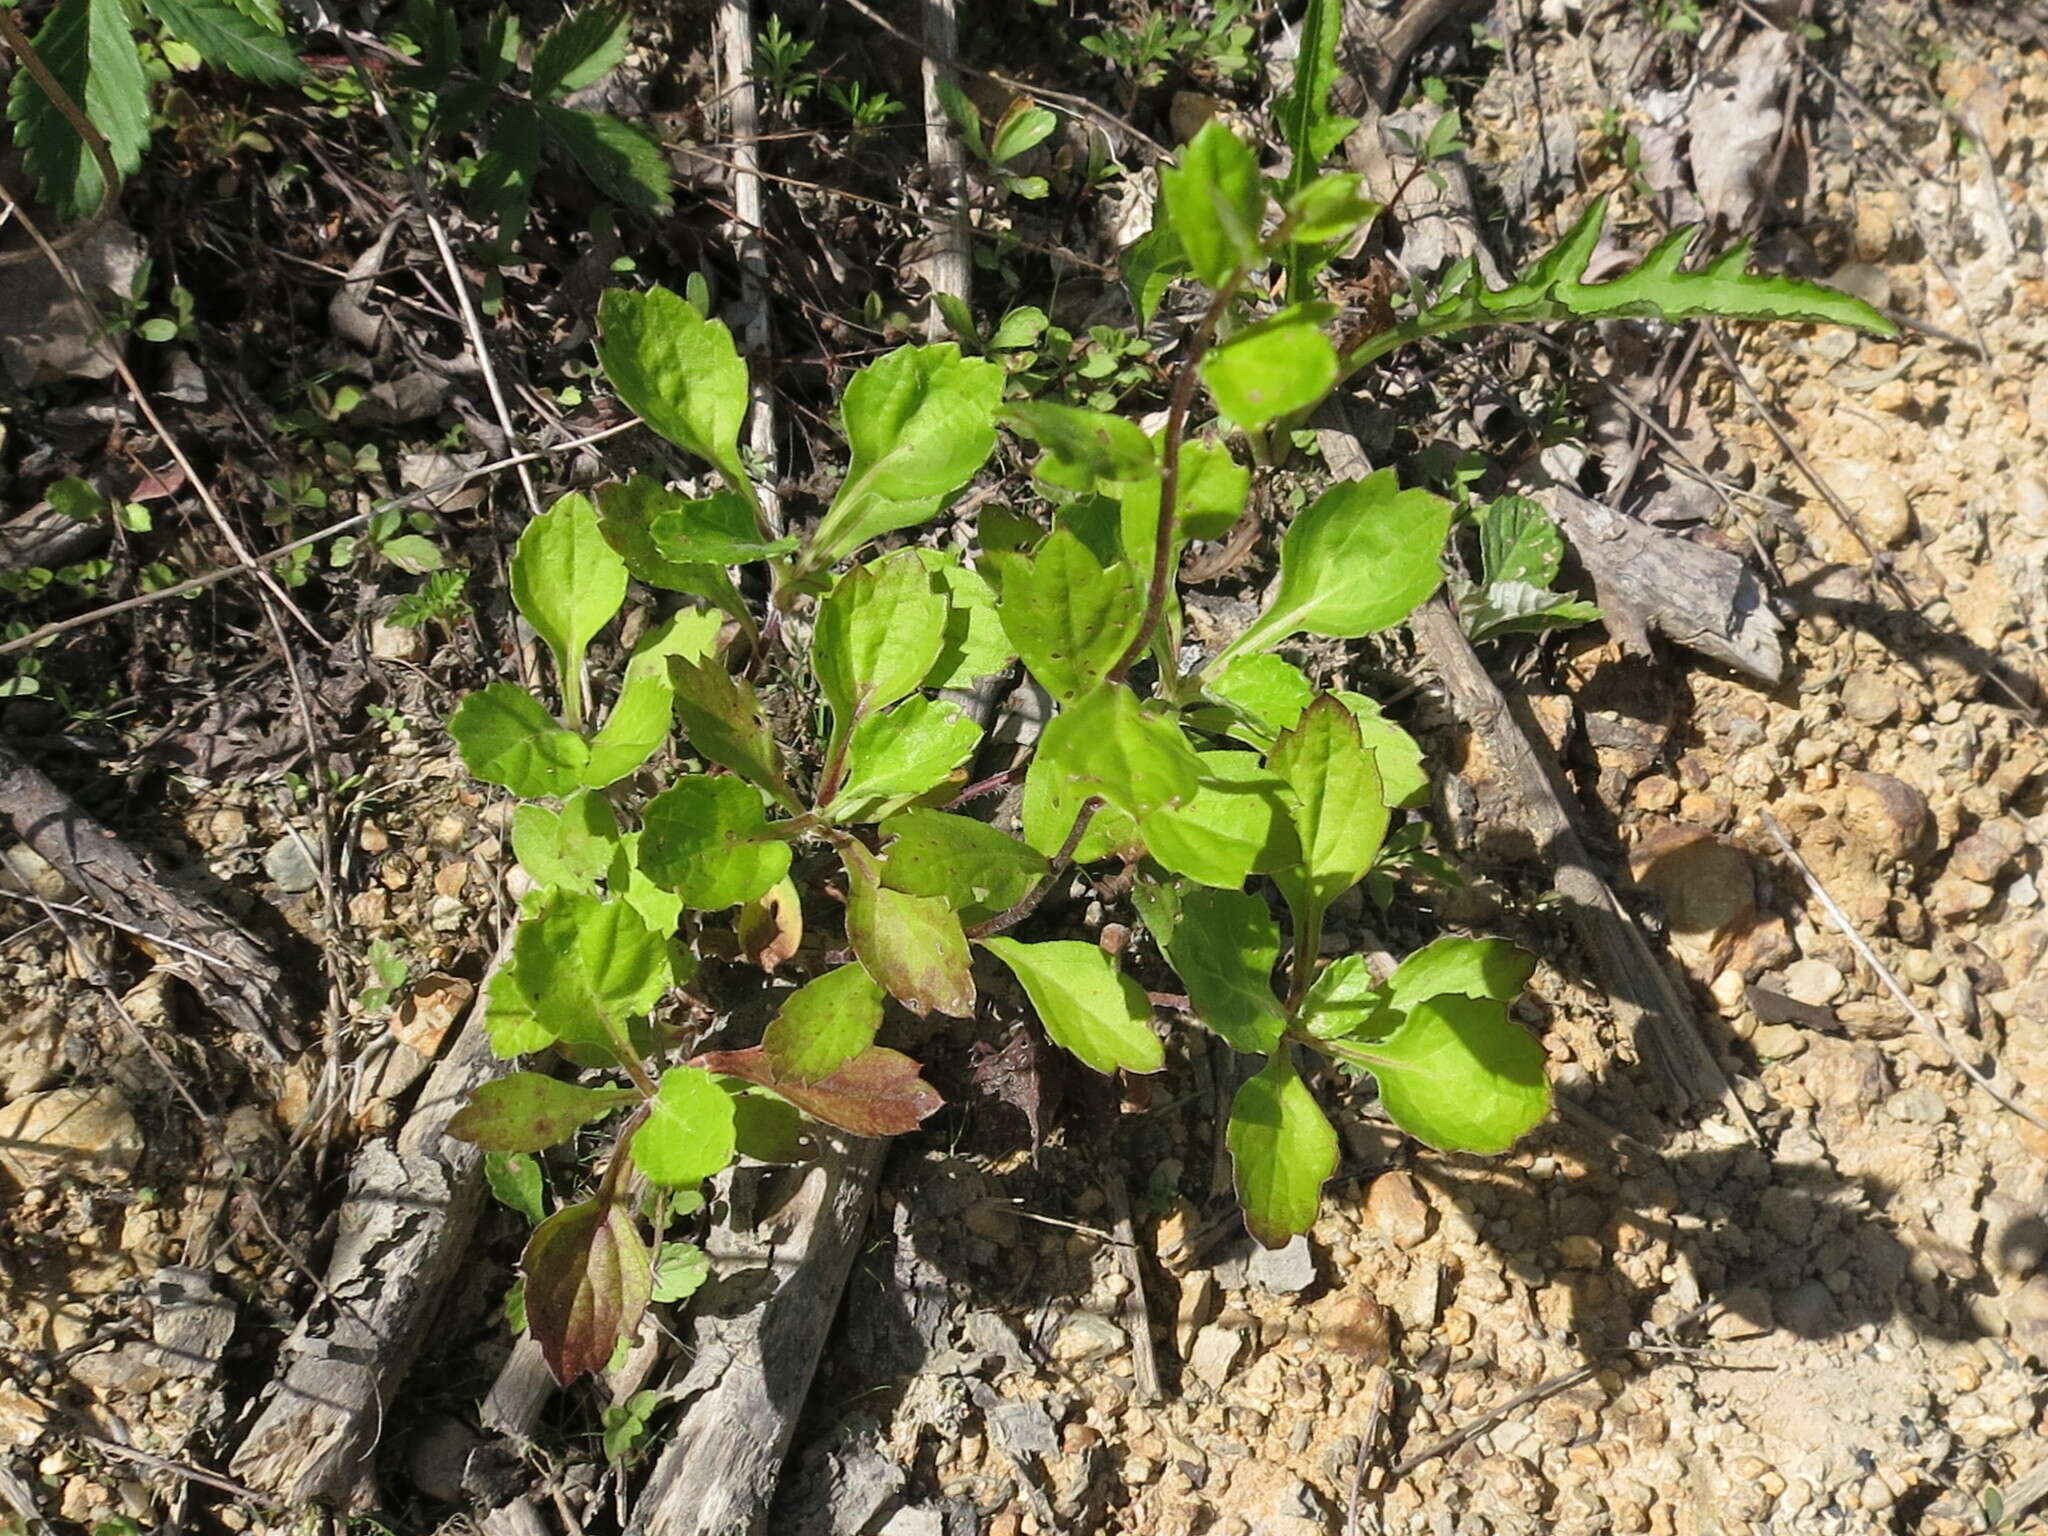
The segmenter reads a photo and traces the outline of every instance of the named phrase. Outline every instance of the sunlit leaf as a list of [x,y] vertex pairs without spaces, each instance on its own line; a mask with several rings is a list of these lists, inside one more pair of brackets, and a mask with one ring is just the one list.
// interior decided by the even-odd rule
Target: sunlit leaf
[[1021,942],[1001,936],[977,941],[1017,976],[1052,1041],[1098,1072],[1152,1073],[1164,1065],[1163,1044],[1152,1031],[1150,1002],[1136,982],[1118,970],[1113,959],[1095,945],[1079,941]]
[[856,1135],[875,1137],[906,1134],[943,1106],[943,1099],[920,1075],[919,1063],[893,1050],[873,1045],[826,1078],[811,1084],[780,1078],[760,1048],[712,1053],[697,1057],[694,1064],[756,1083],[777,1093],[814,1118]]
[[565,1386],[581,1375],[603,1371],[620,1341],[637,1329],[651,1295],[651,1258],[627,1211],[613,1201],[590,1200],[562,1210],[533,1230],[521,1263],[528,1326],[557,1382]]
[[765,1031],[760,1047],[780,1080],[812,1084],[827,1077],[872,1045],[883,1018],[883,991],[861,964],[846,964],[818,977],[788,996]]
[[846,932],[849,944],[868,971],[898,1002],[921,1017],[934,1010],[955,1018],[972,1017],[976,995],[966,938],[960,918],[942,899],[912,895],[883,886],[878,862],[859,845],[847,842],[839,848],[847,876]]
[[1264,1247],[1279,1248],[1312,1225],[1319,1210],[1322,1186],[1336,1169],[1337,1135],[1307,1085],[1297,1075],[1289,1048],[1282,1046],[1260,1072],[1241,1085],[1232,1106],[1226,1137],[1233,1163],[1237,1193],[1249,1231]]
[[689,909],[715,911],[754,899],[789,873],[790,846],[768,830],[758,791],[739,778],[683,776],[644,808],[640,866],[651,879],[677,893]]

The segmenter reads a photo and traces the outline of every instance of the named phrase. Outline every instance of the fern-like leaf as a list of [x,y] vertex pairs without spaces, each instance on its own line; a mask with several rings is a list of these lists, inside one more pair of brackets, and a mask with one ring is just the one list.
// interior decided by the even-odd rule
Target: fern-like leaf
[[[125,176],[138,169],[149,138],[148,90],[122,0],[60,0],[33,41],[37,55],[106,141],[110,158],[118,174]],[[29,172],[35,177],[42,197],[65,218],[82,218],[97,210],[106,191],[98,163],[82,139],[26,68],[15,70],[8,107]]]
[[145,0],[146,9],[179,40],[190,46],[209,63],[247,79],[267,83],[287,83],[298,79],[302,71],[298,58],[285,37],[258,24],[237,7],[214,0]]
[[554,106],[539,108],[549,147],[567,156],[595,185],[602,195],[641,214],[667,213],[671,208],[670,167],[659,145],[641,130],[615,117]]

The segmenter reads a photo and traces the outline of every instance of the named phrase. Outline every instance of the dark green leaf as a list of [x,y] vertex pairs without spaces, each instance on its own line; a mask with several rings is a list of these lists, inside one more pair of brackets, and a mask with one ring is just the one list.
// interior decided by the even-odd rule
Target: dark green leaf
[[1074,534],[1063,529],[1045,539],[1032,558],[1013,557],[1005,570],[1003,600],[997,610],[1006,634],[1031,673],[1058,701],[1071,702],[1099,686],[1137,635],[1144,609],[1130,571],[1121,565],[1106,569]]
[[861,722],[852,733],[847,754],[848,775],[830,805],[835,821],[867,821],[887,812],[881,806],[921,796],[945,783],[972,753],[981,740],[981,727],[958,706],[922,697],[914,697]]
[[619,289],[608,290],[601,299],[598,356],[605,374],[624,402],[662,436],[717,467],[729,487],[745,495],[746,474],[738,452],[738,435],[748,404],[748,375],[724,323],[704,318],[685,298],[668,290],[659,288],[638,294]]
[[884,885],[910,895],[943,899],[954,912],[976,918],[1006,910],[1024,896],[1048,870],[1047,859],[1031,847],[983,822],[936,810],[911,810],[888,819],[879,829],[889,841],[881,876]]
[[1543,1045],[1510,1019],[1504,1004],[1489,998],[1442,995],[1414,1005],[1393,1033],[1345,1055],[1370,1070],[1379,1084],[1382,1102],[1397,1125],[1440,1151],[1504,1152],[1549,1113],[1550,1098]]
[[806,572],[826,569],[861,545],[885,532],[922,522],[981,468],[995,444],[994,419],[1003,388],[1004,370],[988,361],[963,357],[957,344],[944,343],[900,348],[864,368],[849,382],[842,400],[842,415],[851,458],[847,474],[800,563]]
[[901,1004],[922,1018],[934,1010],[959,1019],[973,1016],[976,995],[965,934],[959,917],[942,899],[916,896],[882,886],[878,861],[857,844],[846,842],[839,848],[847,876],[846,930],[849,944],[869,973]]
[[678,952],[665,936],[650,931],[638,910],[622,900],[600,901],[571,890],[542,891],[529,905],[515,935],[512,969],[516,986],[535,1022],[558,1040],[612,1051],[627,1023],[647,1014],[678,980]]
[[[122,0],[58,0],[34,38],[34,50],[48,71],[104,137],[115,171],[124,177],[139,169],[150,131],[148,89]],[[8,116],[16,126],[14,140],[43,196],[66,219],[83,219],[100,207],[106,192],[97,161],[27,68],[16,66],[11,83]]]
[[1203,356],[1199,372],[1224,415],[1247,429],[1259,429],[1279,418],[1310,409],[1325,396],[1338,380],[1338,360],[1333,345],[1309,314],[1290,310],[1238,333]]
[[1269,650],[1297,632],[1352,639],[1399,623],[1435,590],[1441,580],[1440,557],[1449,529],[1451,504],[1423,490],[1400,490],[1392,470],[1381,470],[1360,481],[1342,482],[1330,488],[1295,519],[1282,542],[1279,588],[1270,606],[1211,663],[1211,671],[1238,655]]
[[856,1135],[878,1137],[909,1133],[944,1104],[941,1095],[921,1078],[919,1063],[898,1052],[873,1045],[825,1079],[809,1084],[781,1079],[758,1046],[748,1050],[711,1053],[696,1058],[695,1064],[761,1085],[789,1100],[807,1115]]
[[679,659],[669,665],[675,709],[691,751],[710,762],[732,770],[794,812],[800,801],[782,773],[781,753],[749,680],[729,672],[723,662],[712,656],[694,661]]
[[640,128],[604,113],[587,112],[546,104],[537,110],[548,144],[566,156],[606,198],[647,217],[668,212],[673,208],[670,166],[661,145]]
[[1172,228],[1196,276],[1210,288],[1221,288],[1235,272],[1253,267],[1260,260],[1260,236],[1266,197],[1254,154],[1220,120],[1211,118],[1183,151],[1178,165],[1160,171],[1161,194]]
[[549,99],[588,87],[613,70],[623,59],[629,35],[629,21],[623,12],[607,6],[592,6],[574,13],[544,35],[534,50],[531,72],[531,94],[537,99]]
[[1123,482],[1156,473],[1158,459],[1150,439],[1134,424],[1118,416],[1047,401],[1023,401],[1004,406],[1002,420],[1035,441],[1071,470],[1099,479]]
[[1066,728],[1056,734],[1049,729],[1041,738],[1039,756],[1054,771],[1141,820],[1163,808],[1191,801],[1201,780],[1203,766],[1172,717],[1146,712],[1128,687],[1114,685],[1098,689],[1061,713]]
[[1154,931],[1163,953],[1188,990],[1189,1004],[1197,1019],[1241,1053],[1265,1055],[1275,1050],[1287,1024],[1272,989],[1272,972],[1280,954],[1280,932],[1262,898],[1243,892],[1189,888],[1177,892],[1170,931]]
[[789,872],[790,847],[768,829],[758,790],[739,778],[686,775],[648,803],[644,813],[640,866],[651,879],[677,893],[689,909],[717,911],[757,898]]
[[1161,808],[1139,819],[1139,828],[1150,856],[1167,869],[1206,886],[1237,890],[1253,872],[1269,873],[1300,861],[1300,848],[1292,822],[1292,802],[1285,783],[1247,752],[1217,751],[1197,754],[1201,767],[1196,792],[1183,804]]
[[1281,735],[1268,755],[1268,766],[1291,788],[1296,804],[1294,816],[1303,856],[1302,872],[1309,909],[1298,914],[1312,931],[1331,901],[1362,879],[1379,850],[1389,819],[1381,782],[1372,754],[1363,747],[1357,721],[1339,702],[1325,695],[1310,705],[1295,726]]
[[717,614],[687,608],[663,622],[641,640],[628,664],[617,701],[601,730],[590,741],[590,759],[582,771],[584,783],[600,789],[639,769],[669,736],[673,719],[671,665],[713,657],[721,624]]
[[238,9],[212,0],[146,0],[147,9],[177,38],[193,48],[208,62],[247,79],[268,83],[285,83],[298,79],[303,70],[291,45],[279,32],[262,26]]

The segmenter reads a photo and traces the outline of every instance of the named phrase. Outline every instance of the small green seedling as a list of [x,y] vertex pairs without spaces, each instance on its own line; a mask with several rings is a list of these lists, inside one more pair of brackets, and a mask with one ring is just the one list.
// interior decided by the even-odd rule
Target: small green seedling
[[[941,1106],[916,1060],[880,1042],[892,1012],[969,1019],[992,980],[1016,986],[1057,1048],[1100,1074],[1159,1072],[1171,1035],[1130,966],[1043,904],[1084,865],[1126,872],[1144,929],[1185,990],[1185,1017],[1257,1062],[1222,1126],[1249,1231],[1276,1246],[1311,1225],[1339,1152],[1319,1081],[1369,1077],[1391,1121],[1434,1148],[1505,1151],[1549,1112],[1544,1049],[1509,1013],[1535,961],[1499,940],[1442,937],[1381,974],[1357,954],[1323,963],[1326,918],[1354,888],[1415,855],[1401,816],[1427,792],[1419,747],[1366,696],[1317,688],[1286,652],[1302,636],[1349,640],[1395,628],[1439,588],[1453,505],[1386,470],[1328,486],[1285,528],[1268,602],[1214,655],[1190,655],[1175,575],[1189,541],[1218,538],[1244,514],[1252,476],[1233,443],[1262,452],[1350,374],[1403,341],[1499,323],[1612,315],[1738,314],[1890,327],[1861,301],[1788,279],[1747,275],[1738,252],[1687,273],[1681,239],[1609,284],[1580,282],[1603,212],[1597,204],[1558,248],[1498,292],[1459,272],[1386,332],[1339,350],[1312,278],[1330,251],[1376,213],[1353,177],[1313,171],[1342,135],[1325,99],[1334,70],[1335,0],[1313,0],[1304,26],[1313,54],[1281,114],[1298,168],[1271,184],[1250,147],[1213,122],[1160,177],[1160,224],[1125,272],[1141,309],[1185,276],[1207,292],[1201,317],[1177,353],[1163,427],[1050,400],[1005,401],[1006,368],[948,343],[899,347],[854,374],[839,402],[846,468],[822,515],[797,535],[771,527],[739,445],[750,380],[726,326],[664,289],[604,295],[597,357],[621,400],[707,472],[693,494],[638,476],[564,497],[524,531],[511,562],[512,598],[554,659],[561,709],[503,681],[463,699],[450,725],[470,772],[519,796],[512,847],[533,885],[486,1014],[494,1048],[537,1064],[479,1088],[450,1129],[495,1155],[530,1154],[616,1121],[596,1189],[540,1220],[523,1258],[524,1317],[561,1380],[606,1367],[658,1295],[681,1295],[698,1271],[662,1241],[668,1220],[738,1156],[785,1162],[810,1156],[819,1123],[862,1137],[910,1132]],[[984,730],[954,702],[962,689],[1019,664],[1053,704],[1022,777],[1016,826],[977,818],[959,796]],[[790,972],[760,1039],[708,1049],[678,1028],[667,1002],[709,965]],[[979,476],[1006,432],[1026,457],[1043,519],[984,512],[976,557],[891,540],[928,524]],[[1487,514],[1487,616],[1517,584],[1548,600],[1557,549],[1524,510],[1505,503]],[[588,661],[636,583],[684,602],[641,635],[615,683],[594,691]],[[1013,312],[989,350],[1044,329]],[[646,770],[673,743],[680,771]]]

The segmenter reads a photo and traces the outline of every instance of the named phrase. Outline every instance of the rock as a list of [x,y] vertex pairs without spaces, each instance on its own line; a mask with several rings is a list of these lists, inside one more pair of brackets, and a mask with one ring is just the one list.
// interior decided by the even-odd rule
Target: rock
[[1843,709],[1850,719],[1872,727],[1884,726],[1896,718],[1899,711],[1898,692],[1890,681],[1878,674],[1866,671],[1852,671],[1843,683],[1841,695]]
[[1844,459],[1824,462],[1818,466],[1823,479],[1851,509],[1866,534],[1881,547],[1897,547],[1911,534],[1913,520],[1910,504],[1894,465],[1874,465],[1865,461]]
[[1216,1391],[1222,1390],[1247,1344],[1247,1337],[1241,1329],[1220,1324],[1211,1324],[1199,1330],[1188,1356],[1187,1365],[1190,1373]]
[[1839,1330],[1841,1316],[1833,1295],[1820,1280],[1809,1280],[1777,1299],[1772,1308],[1779,1326],[1805,1338],[1820,1338]]
[[1755,883],[1748,855],[1701,826],[1678,823],[1658,828],[1631,854],[1630,869],[1633,882],[1655,892],[1663,901],[1670,926],[1673,949],[1690,970],[1708,975],[1720,970],[1719,959],[1729,943],[1754,917],[1756,910]]
[[1928,908],[1939,920],[1952,921],[1971,916],[1986,909],[1997,896],[1994,887],[1953,874],[1944,874],[1929,891]]
[[429,654],[428,640],[424,626],[405,626],[392,623],[385,615],[372,620],[369,638],[370,655],[376,659],[414,665],[424,664]]
[[0,1384],[0,1449],[25,1450],[36,1444],[48,1423],[48,1411],[37,1401],[9,1385]]
[[237,1306],[233,1299],[216,1292],[212,1276],[203,1270],[168,1265],[156,1271],[149,1282],[148,1293],[152,1307],[151,1325],[157,1363],[173,1376],[207,1376],[218,1369],[237,1323]]
[[1935,1125],[1943,1123],[1949,1117],[1946,1103],[1935,1090],[1924,1086],[1905,1088],[1892,1096],[1886,1103],[1887,1112],[1895,1119],[1905,1123]]
[[1127,1348],[1128,1340],[1123,1330],[1108,1319],[1089,1312],[1078,1312],[1068,1318],[1052,1341],[1050,1355],[1055,1363],[1072,1364],[1099,1359],[1121,1353]]
[[1434,1220],[1434,1211],[1415,1178],[1406,1171],[1394,1170],[1377,1177],[1368,1190],[1365,1207],[1368,1225],[1401,1249],[1413,1248],[1428,1239]]
[[2022,1353],[2033,1358],[2039,1364],[2048,1365],[2048,1275],[2035,1275],[2006,1298],[2003,1310],[2012,1340]]
[[1000,1374],[1029,1373],[1035,1365],[1021,1334],[1000,1314],[988,1310],[978,1309],[969,1313],[965,1321],[965,1334],[970,1347],[981,1354],[996,1356],[1002,1363]]
[[0,1102],[12,1101],[54,1086],[61,1080],[66,1062],[65,1043],[65,1020],[61,1010],[50,1004],[28,1009],[0,1024]]
[[1845,977],[1835,965],[1816,958],[1807,958],[1798,961],[1786,969],[1782,977],[1782,991],[1797,1002],[1815,1007],[1825,1006],[1839,997],[1845,987]]
[[390,1022],[391,1033],[429,1062],[436,1058],[449,1031],[462,1016],[475,994],[475,985],[463,978],[437,973],[424,977],[400,1003]]
[[861,1440],[843,1446],[830,1456],[831,1471],[825,1482],[831,1529],[835,1536],[860,1536],[884,1507],[904,1489],[907,1471],[869,1442]]
[[1869,262],[1850,262],[1839,267],[1827,280],[1829,285],[1851,294],[1880,309],[1885,308],[1890,302],[1892,294],[1890,278],[1883,268]]
[[939,1509],[926,1505],[906,1505],[893,1513],[879,1528],[877,1536],[945,1536],[945,1521],[943,1513]]
[[2010,823],[1994,822],[1956,843],[1950,852],[1945,873],[1965,880],[1992,886],[2007,873],[2023,844],[2023,839]]
[[83,1355],[71,1363],[70,1370],[73,1379],[102,1399],[118,1395],[143,1396],[163,1382],[165,1371],[151,1356],[149,1348],[138,1344],[127,1344],[112,1350]]
[[1270,1249],[1260,1245],[1254,1249],[1247,1266],[1247,1277],[1251,1283],[1272,1294],[1297,1294],[1309,1288],[1316,1280],[1315,1258],[1306,1236],[1298,1233],[1290,1242],[1278,1249]]
[[459,931],[470,925],[472,919],[467,907],[460,898],[446,895],[436,895],[430,901],[428,907],[429,926],[436,932],[450,933]]
[[1176,1310],[1175,1334],[1177,1346],[1184,1355],[1191,1347],[1195,1336],[1202,1326],[1211,1321],[1217,1308],[1219,1289],[1213,1274],[1208,1271],[1197,1271],[1187,1276],[1182,1283]]
[[440,1414],[412,1437],[406,1459],[407,1471],[414,1485],[429,1497],[451,1505],[465,1502],[463,1474],[470,1455],[482,1442],[475,1431],[452,1415]]
[[133,1172],[145,1148],[141,1134],[121,1090],[109,1084],[88,1088],[63,1088],[27,1095],[0,1108],[0,1166],[24,1189],[36,1188],[66,1176],[104,1184],[122,1183]]
[[2016,518],[2022,531],[2033,537],[2048,537],[2048,482],[2035,475],[2021,477],[2016,487],[2014,504]]
[[1314,1316],[1318,1341],[1326,1350],[1351,1362],[1355,1368],[1365,1369],[1387,1363],[1391,1353],[1391,1318],[1386,1308],[1366,1290],[1346,1290],[1331,1296],[1317,1306]]
[[271,846],[264,856],[263,867],[266,875],[284,894],[298,894],[316,889],[319,883],[318,869],[307,843],[298,835],[288,834]]
[[1932,852],[1933,823],[1925,797],[1915,788],[1888,774],[1860,772],[1849,775],[1844,788],[1842,820],[1852,834],[1865,848],[1885,862],[1920,863]]
[[[103,379],[113,374],[121,343],[104,344],[102,329],[73,303],[67,280],[46,262],[34,261],[12,269],[0,284],[0,366],[17,389],[35,387],[70,378]],[[83,236],[66,249],[65,269],[82,283],[94,305],[112,299],[125,303],[136,291],[136,280],[148,250],[143,241],[114,215],[95,227],[82,225]]]
[[1605,1256],[1601,1244],[1596,1238],[1584,1235],[1567,1235],[1557,1240],[1555,1247],[1559,1263],[1563,1268],[1577,1270],[1593,1270],[1603,1266]]

